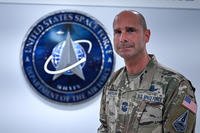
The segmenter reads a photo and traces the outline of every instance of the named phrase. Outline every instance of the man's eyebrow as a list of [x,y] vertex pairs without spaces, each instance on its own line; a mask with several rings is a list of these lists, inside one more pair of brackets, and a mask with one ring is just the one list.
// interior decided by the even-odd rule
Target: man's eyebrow
[[138,29],[134,27],[127,27],[124,29],[128,32],[134,32],[138,31]]
[[120,31],[120,28],[115,28],[114,31]]
[[117,27],[112,29],[116,30],[119,30],[121,28]]

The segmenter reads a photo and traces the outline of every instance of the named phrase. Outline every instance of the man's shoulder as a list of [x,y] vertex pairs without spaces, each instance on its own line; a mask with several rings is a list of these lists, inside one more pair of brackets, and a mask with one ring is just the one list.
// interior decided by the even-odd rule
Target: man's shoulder
[[125,67],[122,67],[120,68],[113,73],[112,76],[118,76],[123,70],[124,72]]
[[166,79],[172,80],[172,79],[180,81],[184,80],[188,80],[186,77],[177,71],[166,66],[159,64],[158,65],[158,71],[157,71],[159,75],[160,76],[165,78]]
[[117,77],[121,75],[122,71],[124,71],[124,68],[126,67],[121,67],[121,68],[112,73],[112,74],[109,79],[108,82],[109,83],[110,83],[114,82],[117,78]]

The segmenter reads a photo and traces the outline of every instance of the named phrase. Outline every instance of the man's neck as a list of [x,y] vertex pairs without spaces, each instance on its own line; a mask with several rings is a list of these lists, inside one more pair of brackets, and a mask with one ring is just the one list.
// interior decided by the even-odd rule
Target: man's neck
[[143,56],[140,56],[136,58],[129,60],[125,60],[125,63],[128,74],[135,75],[142,72],[145,68],[149,62],[150,60],[150,58],[148,54],[144,54]]

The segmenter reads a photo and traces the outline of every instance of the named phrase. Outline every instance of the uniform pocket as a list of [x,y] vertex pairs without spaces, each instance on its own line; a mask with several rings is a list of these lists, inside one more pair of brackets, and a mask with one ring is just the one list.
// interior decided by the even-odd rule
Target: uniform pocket
[[162,122],[162,111],[163,105],[159,104],[160,105],[155,104],[157,105],[153,104],[146,104],[146,105],[145,109],[144,109],[141,117],[139,123],[141,125],[147,125],[153,123],[157,124],[158,123]]
[[106,99],[106,103],[107,107],[106,107],[110,122],[115,122],[117,117],[117,110],[118,106],[117,108],[118,98],[118,91],[113,90],[109,90],[106,95],[107,95]]

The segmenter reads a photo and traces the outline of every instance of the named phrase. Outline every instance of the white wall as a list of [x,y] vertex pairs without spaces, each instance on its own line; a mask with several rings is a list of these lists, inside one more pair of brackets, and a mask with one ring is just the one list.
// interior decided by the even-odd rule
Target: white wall
[[109,6],[132,7],[148,7],[167,8],[177,8],[194,9],[200,9],[200,1],[198,0],[163,0],[157,1],[159,0],[150,0],[152,1],[146,0],[116,0],[94,0],[72,0],[41,0],[29,0],[31,1],[23,0],[0,0],[0,3],[8,3],[29,4],[43,4],[66,5],[73,5],[92,6],[97,6],[95,5],[102,6]]
[[[23,75],[20,63],[20,52],[23,38],[33,23],[43,16],[55,10],[67,9],[83,11],[93,16],[103,23],[112,38],[112,22],[115,14],[124,9],[123,7],[74,6],[48,5],[9,4],[0,4],[0,83],[0,133],[40,133],[44,132],[53,133],[95,133],[97,128],[100,124],[98,120],[99,118],[100,95],[88,102],[77,105],[59,105],[55,103],[52,103],[38,96],[28,84]],[[199,78],[200,72],[198,71],[200,67],[199,55],[200,47],[200,10],[169,9],[139,8],[131,8],[142,12],[146,18],[148,25],[152,32],[151,40],[148,45],[148,51],[155,54],[160,62],[179,71],[191,80],[196,89],[196,95],[199,104],[200,90],[199,92],[200,85]],[[116,70],[123,65],[123,60],[116,55]],[[200,124],[199,118],[196,125]],[[200,130],[199,126],[196,131]]]

